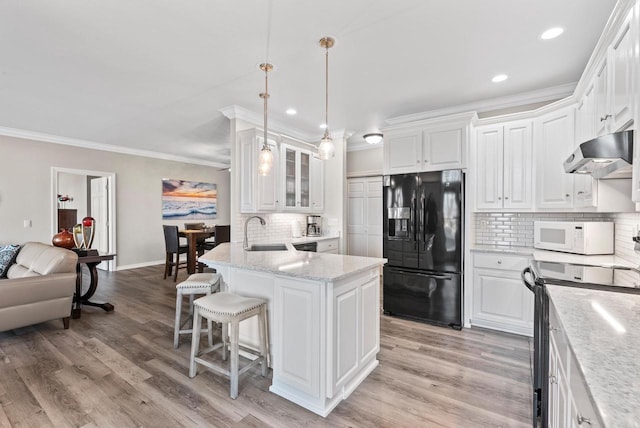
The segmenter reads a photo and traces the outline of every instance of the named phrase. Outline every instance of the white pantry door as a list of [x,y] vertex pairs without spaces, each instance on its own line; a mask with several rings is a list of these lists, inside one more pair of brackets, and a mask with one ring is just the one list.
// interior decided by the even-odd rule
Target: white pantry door
[[[91,179],[91,215],[95,220],[95,234],[92,247],[103,253],[109,253],[108,230],[109,226],[108,209],[108,178],[105,177]],[[101,263],[96,266],[102,270],[107,270],[107,263]]]
[[382,257],[382,176],[354,178],[347,180],[348,198],[347,250],[347,254],[351,255],[371,257]]

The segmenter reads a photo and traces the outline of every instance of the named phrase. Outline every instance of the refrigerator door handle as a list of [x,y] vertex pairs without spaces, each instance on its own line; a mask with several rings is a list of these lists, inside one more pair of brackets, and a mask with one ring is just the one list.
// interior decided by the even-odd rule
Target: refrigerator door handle
[[412,199],[412,204],[413,224],[413,234],[414,248],[417,249],[417,220],[418,222],[417,215],[417,200],[414,196]]
[[410,271],[396,268],[393,268],[389,267],[388,269],[391,271],[403,274],[407,274],[424,277],[436,279],[448,280],[452,280],[452,277],[447,275],[438,274],[434,274],[421,272]]
[[428,214],[426,210],[426,202],[424,196],[422,199],[422,209],[423,223],[422,230],[424,246],[424,251],[427,251],[428,244],[427,241],[427,227],[426,227],[428,219]]

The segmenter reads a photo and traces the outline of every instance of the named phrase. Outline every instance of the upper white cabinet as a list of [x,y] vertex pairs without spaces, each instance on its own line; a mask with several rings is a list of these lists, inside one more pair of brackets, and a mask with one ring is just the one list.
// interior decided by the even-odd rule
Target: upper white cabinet
[[563,162],[574,150],[575,143],[574,132],[574,107],[570,106],[544,115],[536,119],[534,127],[534,145],[536,149],[537,160],[536,179],[536,195],[537,207],[541,209],[573,209],[573,174],[568,174],[564,172]]
[[312,156],[310,160],[310,207],[313,212],[322,212],[324,209],[324,161]]
[[[582,98],[578,103],[576,107],[575,128],[575,139],[576,147],[580,144],[596,137],[596,85],[592,82],[587,88]],[[595,182],[591,175],[574,174],[574,192],[575,196],[574,205],[577,208],[587,208],[597,206],[597,182]]]
[[324,208],[324,161],[314,158],[311,151],[294,145],[296,141],[283,136],[269,134],[268,142],[274,157],[271,173],[266,176],[260,176],[258,172],[259,153],[263,144],[262,132],[258,129],[250,129],[238,132],[237,143],[237,154],[240,160],[239,168],[240,204],[241,213],[294,211],[309,212],[322,212]]
[[277,211],[279,207],[278,204],[278,187],[279,173],[278,148],[275,140],[268,139],[268,143],[274,156],[274,160],[272,170],[270,174],[266,176],[260,176],[258,172],[258,164],[259,152],[263,144],[264,137],[260,136],[256,129],[249,129],[238,133],[238,153],[241,161],[240,178],[240,208],[242,213],[264,212]]
[[456,121],[448,122],[441,120],[436,123],[425,123],[421,125],[414,125],[385,131],[384,157],[383,174],[396,174],[464,168],[466,167],[466,151],[468,144],[469,120],[461,122],[457,116]]
[[280,147],[281,165],[281,188],[280,193],[281,211],[324,212],[324,161],[314,157],[314,153],[310,150],[291,144],[287,137],[282,137],[283,142]]
[[629,123],[633,121],[634,105],[634,90],[638,80],[634,78],[635,54],[633,49],[638,47],[637,35],[636,33],[637,29],[633,19],[633,13],[629,13],[622,27],[617,34],[610,48],[609,58],[611,74],[609,95],[608,99],[609,103],[609,113],[611,117],[608,120],[609,131],[613,132],[619,130],[624,129],[629,127]]
[[532,167],[533,163],[531,121],[523,121],[500,125],[495,125],[477,128],[476,151],[476,209],[481,210],[527,210],[532,209],[533,199]]

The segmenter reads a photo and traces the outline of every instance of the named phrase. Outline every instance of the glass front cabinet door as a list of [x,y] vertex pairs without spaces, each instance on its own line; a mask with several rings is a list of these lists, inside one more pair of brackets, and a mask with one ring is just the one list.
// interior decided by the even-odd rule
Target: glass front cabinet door
[[284,209],[293,211],[298,210],[308,211],[310,206],[310,171],[311,153],[301,149],[283,144],[282,146],[283,160],[284,182],[283,186],[284,194]]

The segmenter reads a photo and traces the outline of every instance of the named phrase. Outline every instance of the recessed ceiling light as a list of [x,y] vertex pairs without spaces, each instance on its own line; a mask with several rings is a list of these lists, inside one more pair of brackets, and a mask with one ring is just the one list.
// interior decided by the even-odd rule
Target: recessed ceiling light
[[498,74],[492,78],[492,82],[497,83],[502,82],[508,79],[508,76],[505,74]]
[[290,108],[286,110],[286,114],[291,115],[296,115],[297,113],[296,109]]
[[321,130],[322,129],[326,129],[327,128],[327,124],[324,124],[324,123],[320,125]]
[[557,37],[563,33],[564,29],[560,27],[555,27],[547,30],[543,32],[540,36],[541,39],[545,40],[549,40]]

